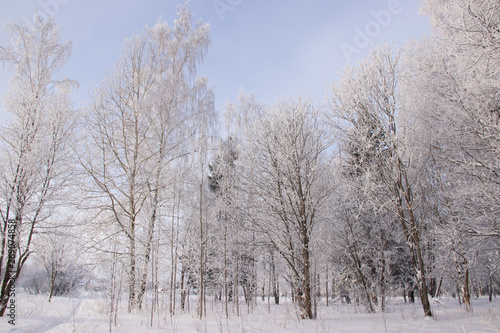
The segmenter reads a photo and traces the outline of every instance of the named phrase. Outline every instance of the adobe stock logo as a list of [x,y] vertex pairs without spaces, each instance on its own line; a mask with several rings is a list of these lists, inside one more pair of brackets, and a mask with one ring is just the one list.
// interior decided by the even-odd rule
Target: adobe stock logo
[[72,0],[38,0],[38,4],[42,10],[38,12],[40,16],[49,16],[44,18],[46,19],[50,17],[54,18],[59,12],[61,6],[66,5]]
[[237,7],[243,3],[243,0],[217,0],[213,1],[213,6],[216,11],[218,15],[220,20],[222,21],[224,20],[224,16],[226,12],[231,12]]
[[388,8],[377,11],[371,11],[370,15],[373,19],[366,23],[363,29],[356,27],[354,29],[355,34],[353,39],[352,44],[344,42],[340,43],[340,48],[346,60],[350,62],[353,55],[358,54],[364,49],[369,48],[374,38],[375,38],[381,33],[383,29],[389,26],[394,16],[399,14],[404,10],[399,0],[389,0],[387,7]]

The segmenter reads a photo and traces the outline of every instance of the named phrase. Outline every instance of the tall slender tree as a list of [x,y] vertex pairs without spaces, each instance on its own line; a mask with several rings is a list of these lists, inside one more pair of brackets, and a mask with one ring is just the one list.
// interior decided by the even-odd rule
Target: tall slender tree
[[94,204],[105,212],[110,212],[128,240],[127,250],[129,258],[128,273],[129,283],[129,311],[141,305],[145,293],[153,240],[161,211],[167,197],[166,191],[169,184],[169,167],[177,160],[193,152],[192,139],[200,128],[207,125],[201,120],[213,115],[213,96],[204,78],[196,78],[196,67],[206,54],[209,43],[208,25],[191,25],[192,17],[188,4],[179,7],[178,17],[173,28],[161,21],[152,27],[145,27],[141,35],[135,35],[125,42],[120,59],[115,69],[92,94],[86,125],[89,139],[86,151],[82,152],[82,165],[94,186],[88,191],[95,197]]
[[75,118],[71,105],[70,95],[76,84],[68,80],[57,80],[53,78],[69,58],[71,51],[71,43],[62,43],[62,30],[51,19],[45,20],[35,15],[33,24],[18,25],[11,23],[8,27],[13,42],[7,47],[0,46],[0,61],[9,64],[14,70],[14,76],[11,81],[11,89],[6,98],[7,125],[1,127],[0,160],[0,213],[1,217],[0,248],[0,316],[4,315],[11,289],[15,287],[15,282],[31,252],[30,248],[36,237],[36,231],[52,213],[56,205],[62,202],[61,195],[71,178],[70,165],[72,132]]

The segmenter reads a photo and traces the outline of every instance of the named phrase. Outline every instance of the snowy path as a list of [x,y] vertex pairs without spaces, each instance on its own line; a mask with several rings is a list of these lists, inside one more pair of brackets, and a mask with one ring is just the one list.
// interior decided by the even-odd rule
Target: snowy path
[[78,300],[75,306],[64,316],[58,318],[56,317],[52,318],[47,322],[38,325],[32,328],[32,332],[47,332],[59,326],[68,324],[69,323],[73,323],[82,305],[83,300]]

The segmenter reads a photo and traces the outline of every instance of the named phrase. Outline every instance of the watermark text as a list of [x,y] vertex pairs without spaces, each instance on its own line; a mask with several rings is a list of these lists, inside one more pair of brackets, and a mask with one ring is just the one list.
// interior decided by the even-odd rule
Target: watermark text
[[353,28],[355,33],[352,43],[341,42],[340,48],[346,60],[350,62],[353,55],[358,54],[364,49],[368,48],[371,46],[373,39],[380,35],[383,29],[389,26],[392,21],[393,17],[403,12],[403,6],[400,0],[389,0],[386,8],[376,11],[374,10],[370,12],[371,20],[367,22],[363,28],[357,27]]
[[222,22],[224,20],[224,16],[227,12],[231,12],[238,6],[242,4],[244,0],[214,0],[213,2],[213,6],[216,11],[219,18]]
[[6,308],[7,316],[11,319],[7,322],[12,325],[15,325],[16,313],[15,294],[16,288],[15,284],[16,276],[16,270],[15,266],[17,246],[16,241],[16,220],[9,218],[7,226],[7,240],[8,258],[7,263],[9,275],[9,292],[8,294],[9,300]]

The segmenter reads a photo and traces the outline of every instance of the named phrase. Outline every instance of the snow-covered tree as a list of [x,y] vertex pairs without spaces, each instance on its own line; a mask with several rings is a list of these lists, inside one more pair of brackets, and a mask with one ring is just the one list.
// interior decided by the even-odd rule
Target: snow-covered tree
[[399,98],[400,64],[400,52],[393,52],[391,45],[385,44],[377,49],[356,68],[347,68],[339,82],[331,87],[330,102],[332,123],[337,131],[341,132],[348,142],[343,148],[349,150],[354,145],[357,150],[355,154],[350,153],[359,161],[350,164],[354,166],[353,173],[362,174],[363,191],[375,209],[385,209],[396,218],[409,249],[412,264],[425,316],[432,316],[428,294],[422,234],[425,221],[418,211],[421,196],[418,190],[420,179],[418,170],[421,161],[405,140],[406,125],[401,116],[401,104]]
[[359,297],[366,308],[368,312],[375,312],[377,307],[385,311],[388,297],[394,294],[397,289],[404,287],[408,280],[408,261],[410,260],[399,239],[397,230],[394,226],[395,222],[394,217],[384,210],[376,209],[369,204],[369,200],[362,192],[360,184],[353,184],[353,179],[349,175],[347,179],[342,176],[339,180],[343,185],[338,188],[330,206],[332,225],[328,232],[332,233],[331,240],[331,257],[336,259],[334,263],[339,269],[338,285],[353,296]]
[[433,29],[437,38],[434,46],[424,55],[419,57],[420,64],[414,62],[413,68],[418,75],[413,86],[418,87],[425,98],[432,101],[432,108],[427,108],[426,116],[433,120],[428,124],[441,144],[434,145],[441,160],[445,159],[447,167],[452,169],[453,182],[461,187],[459,191],[462,197],[469,198],[467,206],[473,205],[473,214],[466,223],[469,231],[477,236],[485,238],[493,237],[499,239],[500,235],[498,221],[500,207],[497,199],[500,194],[500,104],[499,100],[500,50],[500,34],[498,28],[500,21],[500,5],[497,1],[489,0],[472,1],[468,0],[453,1],[428,0],[424,2],[424,10],[431,18]]
[[403,94],[407,105],[412,105],[414,125],[419,133],[413,142],[427,147],[429,161],[425,170],[428,186],[426,204],[434,213],[428,217],[433,219],[438,249],[438,260],[457,284],[463,296],[465,308],[470,309],[471,270],[475,263],[475,256],[484,250],[494,251],[491,244],[500,244],[498,221],[500,210],[497,199],[500,194],[499,107],[499,87],[500,35],[498,31],[500,20],[500,6],[497,1],[484,0],[479,1],[463,0],[458,1],[426,0],[424,4],[424,11],[430,16],[435,39],[415,42],[406,47],[406,56]]
[[208,26],[200,23],[194,26],[188,4],[179,7],[178,17],[173,28],[161,21],[152,27],[145,27],[141,35],[134,35],[125,42],[120,59],[114,70],[95,90],[92,96],[86,122],[88,143],[82,154],[82,164],[93,185],[89,190],[95,207],[99,207],[102,212],[111,213],[116,223],[128,240],[129,311],[141,306],[145,291],[153,240],[158,223],[161,209],[167,197],[166,190],[171,182],[169,167],[176,161],[193,152],[196,147],[192,145],[194,134],[207,124],[203,119],[212,117],[213,97],[205,78],[196,78],[196,67],[206,54],[209,43]]
[[253,115],[245,130],[245,148],[242,152],[241,162],[245,167],[245,187],[251,194],[255,208],[252,220],[259,231],[265,234],[267,239],[287,264],[291,278],[292,292],[299,306],[300,314],[303,318],[313,319],[313,300],[312,269],[313,257],[312,249],[315,239],[315,226],[323,220],[322,210],[333,189],[332,179],[329,174],[328,151],[331,145],[319,110],[308,101],[300,99],[289,99],[278,103],[271,107],[263,109],[261,113]]
[[62,30],[51,20],[45,20],[35,15],[33,24],[9,24],[11,44],[0,48],[0,60],[13,68],[15,74],[11,80],[11,87],[5,101],[5,108],[7,112],[7,124],[1,128],[0,159],[0,193],[1,235],[0,272],[1,276],[0,315],[3,315],[9,300],[9,291],[14,284],[31,252],[31,246],[36,237],[36,231],[51,215],[57,205],[63,203],[62,194],[71,177],[71,143],[75,114],[71,106],[70,95],[76,83],[65,79],[56,79],[56,74],[70,57],[71,43],[62,43]]

